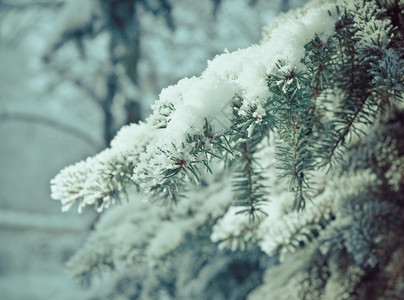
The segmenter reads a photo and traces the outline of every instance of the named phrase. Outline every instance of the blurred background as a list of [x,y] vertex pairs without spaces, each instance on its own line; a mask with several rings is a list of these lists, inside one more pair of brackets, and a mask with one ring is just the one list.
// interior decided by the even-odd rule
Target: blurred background
[[145,119],[151,110],[151,105],[162,89],[184,77],[198,75],[205,69],[208,60],[226,50],[231,51],[259,42],[262,27],[283,11],[302,6],[306,0],[204,0],[200,1],[174,0],[0,0],[0,238],[0,299],[86,299],[92,292],[79,287],[65,271],[64,262],[81,246],[97,217],[95,212],[86,209],[80,216],[75,210],[62,214],[59,202],[51,200],[49,182],[62,168],[96,153],[105,148],[122,125]]

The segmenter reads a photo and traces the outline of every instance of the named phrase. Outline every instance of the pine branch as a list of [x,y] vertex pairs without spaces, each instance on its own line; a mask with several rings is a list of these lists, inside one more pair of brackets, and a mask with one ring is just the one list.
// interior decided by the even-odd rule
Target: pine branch
[[257,150],[260,143],[263,139],[274,126],[274,117],[270,114],[262,113],[260,108],[256,106],[251,106],[243,107],[243,96],[237,95],[233,101],[233,121],[234,125],[231,129],[228,134],[233,144],[237,145],[237,153],[233,159],[236,160],[236,177],[233,184],[234,197],[237,205],[247,207],[237,212],[240,214],[248,214],[251,222],[258,220],[261,214],[267,215],[260,206],[266,202],[265,183],[266,178],[261,175],[260,168],[254,161],[253,157]]
[[335,140],[334,140],[333,144],[330,149],[321,166],[323,166],[329,164],[334,156],[335,156],[335,153],[338,149],[345,141],[347,136],[351,131],[351,129],[355,122],[363,111],[367,99],[366,98],[362,100],[362,101],[352,116],[348,119],[342,132],[337,135],[337,139]]
[[245,207],[236,213],[241,214],[248,213],[251,223],[259,219],[261,214],[266,215],[266,212],[262,210],[261,206],[268,200],[266,196],[264,185],[266,178],[261,175],[259,171],[255,170],[259,167],[253,163],[253,153],[251,149],[252,147],[246,142],[242,142],[240,145],[241,151],[240,164],[236,169],[236,176],[233,182],[234,197],[236,201],[235,204]]
[[242,143],[241,148],[242,146],[243,159],[244,157],[245,163],[245,170],[247,174],[249,203],[250,207],[250,214],[253,215],[254,213],[254,200],[255,202],[253,191],[252,171],[252,164],[251,159],[249,155],[247,143]]
[[[284,66],[280,63],[277,67],[281,74],[271,74],[268,78],[268,85],[270,89],[274,94],[274,99],[270,100],[270,105],[277,117],[278,128],[277,135],[280,140],[277,144],[277,156],[280,162],[279,169],[283,170],[281,177],[289,179],[289,189],[295,193],[295,199],[294,208],[298,210],[304,209],[306,200],[309,194],[303,190],[309,187],[308,183],[309,173],[314,167],[314,161],[311,149],[313,142],[312,138],[313,126],[317,123],[314,116],[310,114],[316,105],[312,95],[313,90],[309,82],[309,74],[303,72],[287,71],[283,71]],[[281,110],[277,107],[281,103]]]
[[[378,25],[373,25],[377,16],[382,16],[381,11],[374,3],[365,3],[357,6],[357,10],[352,12],[345,12],[336,26],[337,36],[340,46],[339,56],[341,62],[338,66],[336,81],[337,86],[342,92],[342,98],[338,110],[334,113],[337,118],[331,126],[331,131],[334,138],[328,141],[328,149],[321,149],[322,153],[327,153],[323,158],[322,166],[330,164],[340,148],[347,144],[348,134],[361,132],[355,124],[363,124],[367,126],[373,124],[378,116],[390,102],[389,98],[400,93],[395,91],[402,90],[402,85],[394,85],[386,89],[386,83],[380,79],[380,73],[385,73],[387,68],[394,68],[394,63],[387,63],[389,67],[385,66],[381,68],[377,67],[385,55],[386,49],[393,42],[389,41],[393,35],[390,21],[386,18],[381,24],[382,28]],[[381,33],[375,38],[368,39],[368,35],[373,35],[372,31]],[[398,77],[399,72],[395,71],[393,77]],[[404,81],[402,77],[395,82]]]

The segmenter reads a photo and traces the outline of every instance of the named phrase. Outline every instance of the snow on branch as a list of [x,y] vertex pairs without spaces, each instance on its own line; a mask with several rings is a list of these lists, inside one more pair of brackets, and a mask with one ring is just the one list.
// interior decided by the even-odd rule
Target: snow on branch
[[[305,45],[316,36],[325,42],[333,33],[333,29],[337,18],[335,14],[330,15],[327,10],[333,10],[333,5],[325,4],[317,8],[302,11],[300,15],[289,19],[281,26],[274,28],[269,39],[260,45],[254,45],[246,49],[220,55],[208,63],[208,67],[199,77],[187,78],[180,81],[175,85],[163,90],[153,107],[154,111],[145,124],[132,126],[121,131],[108,149],[94,157],[63,170],[52,182],[52,198],[62,201],[66,210],[79,201],[79,209],[86,205],[92,204],[100,211],[111,203],[118,202],[126,184],[134,184],[144,191],[150,202],[163,204],[170,201],[177,201],[182,186],[188,181],[197,182],[202,169],[209,168],[209,162],[212,157],[224,157],[223,148],[226,148],[225,135],[232,125],[232,104],[236,95],[242,95],[243,102],[238,113],[241,117],[252,107],[263,107],[271,94],[267,86],[267,76],[275,71],[277,61],[284,61],[290,69],[298,71],[305,68],[300,62],[305,54]],[[124,141],[134,147],[121,149]],[[129,151],[130,156],[126,155],[124,151]],[[118,162],[122,167],[116,168]],[[120,176],[126,180],[120,181]]]

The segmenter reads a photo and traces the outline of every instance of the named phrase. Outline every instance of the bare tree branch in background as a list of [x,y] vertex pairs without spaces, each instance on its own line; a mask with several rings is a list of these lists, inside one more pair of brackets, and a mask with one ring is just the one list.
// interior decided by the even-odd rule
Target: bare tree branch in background
[[89,135],[81,130],[75,127],[68,125],[47,117],[26,113],[16,113],[0,113],[0,123],[12,121],[34,123],[46,126],[65,133],[69,135],[73,136],[77,138],[95,150],[98,150],[102,148],[100,144],[96,141]]
[[79,53],[80,59],[86,60],[86,42],[95,38],[101,33],[107,32],[109,36],[108,52],[109,60],[105,63],[110,66],[109,71],[105,72],[105,67],[101,66],[105,81],[106,91],[104,95],[99,95],[94,91],[95,87],[87,81],[76,76],[64,77],[82,90],[100,107],[104,117],[104,141],[107,146],[115,134],[117,129],[123,124],[117,124],[112,111],[114,100],[118,94],[124,94],[124,108],[126,115],[125,123],[138,123],[142,118],[140,100],[126,94],[124,90],[128,88],[121,81],[122,72],[118,72],[118,68],[124,68],[126,77],[130,80],[125,84],[132,84],[135,89],[138,85],[137,65],[140,58],[140,37],[142,33],[139,22],[139,14],[145,11],[156,16],[160,15],[165,18],[167,26],[173,30],[174,24],[171,17],[171,5],[168,0],[148,1],[101,0],[96,3],[90,18],[86,22],[69,27],[62,31],[58,40],[52,45],[43,58],[45,63],[50,64],[52,68],[56,68],[59,74],[69,73],[57,66],[57,53],[70,41],[74,42]]
[[15,3],[11,3],[7,1],[0,1],[0,9],[17,9],[21,10],[22,9],[43,8],[59,8],[63,6],[65,2],[66,1],[35,1]]

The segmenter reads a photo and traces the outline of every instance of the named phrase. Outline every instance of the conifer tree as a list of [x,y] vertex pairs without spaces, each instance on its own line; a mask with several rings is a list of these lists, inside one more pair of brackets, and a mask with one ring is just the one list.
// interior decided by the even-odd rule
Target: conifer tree
[[[258,269],[271,273],[272,267],[250,263],[258,257],[274,257],[280,261],[296,257],[292,252],[304,253],[304,263],[294,276],[301,288],[290,291],[287,299],[397,299],[404,294],[404,144],[403,127],[404,35],[403,2],[397,0],[313,1],[301,10],[282,15],[265,30],[261,44],[231,53],[225,53],[212,60],[200,77],[187,78],[163,90],[153,107],[153,114],[143,123],[123,127],[107,149],[95,156],[64,169],[52,181],[52,197],[61,201],[65,211],[77,203],[79,211],[92,204],[99,212],[136,194],[134,188],[144,194],[148,202],[164,207],[159,209],[135,201],[104,216],[87,245],[69,262],[75,276],[87,282],[97,271],[125,266],[135,282],[151,283],[134,270],[137,265],[146,268],[151,279],[164,270],[160,292],[172,298],[190,297],[190,278],[201,280],[204,266],[213,252],[208,243],[201,243],[201,265],[180,269],[176,254],[185,252],[192,257],[196,237],[216,243],[219,249],[232,249],[239,261],[243,250],[253,254],[243,270],[254,275]],[[274,297],[275,289],[264,289],[273,283],[264,280],[256,297]],[[244,296],[261,283],[261,279],[252,280],[243,278]],[[140,288],[133,295],[144,299],[154,289]],[[202,293],[194,296],[203,299],[210,299]],[[234,275],[229,263],[226,270]],[[222,273],[213,272],[216,279]]]

